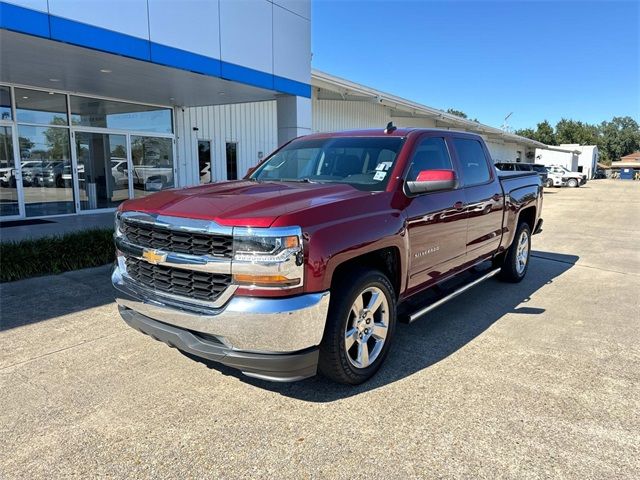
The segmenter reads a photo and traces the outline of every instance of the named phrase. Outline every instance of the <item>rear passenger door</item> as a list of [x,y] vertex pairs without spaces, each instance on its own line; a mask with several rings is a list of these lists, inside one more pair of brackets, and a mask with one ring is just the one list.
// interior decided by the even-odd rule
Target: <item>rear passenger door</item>
[[[464,194],[461,187],[449,190],[432,192],[414,195],[408,194],[410,202],[406,210],[407,216],[407,227],[410,249],[408,286],[410,294],[439,280],[442,275],[463,264],[465,260],[466,248],[465,244],[467,227],[464,206]],[[448,143],[443,137],[428,134],[420,138],[412,154],[409,168],[405,175],[405,181],[415,181],[421,171],[442,169],[455,170]]]
[[472,137],[454,137],[453,141],[462,181],[464,192],[467,213],[466,254],[467,261],[475,262],[494,253],[498,248],[501,239],[503,218],[504,200],[501,187],[488,153],[480,141]]

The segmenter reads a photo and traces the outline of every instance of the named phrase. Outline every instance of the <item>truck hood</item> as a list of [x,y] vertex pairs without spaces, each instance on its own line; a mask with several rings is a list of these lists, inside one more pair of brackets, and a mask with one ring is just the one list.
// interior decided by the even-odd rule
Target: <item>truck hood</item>
[[324,184],[289,182],[263,182],[259,183],[241,180],[165,191],[144,198],[126,201],[122,206],[122,211],[139,211],[148,213],[190,218],[210,220],[224,226],[269,227],[279,216],[321,205],[369,195],[371,193],[358,190],[347,184]]

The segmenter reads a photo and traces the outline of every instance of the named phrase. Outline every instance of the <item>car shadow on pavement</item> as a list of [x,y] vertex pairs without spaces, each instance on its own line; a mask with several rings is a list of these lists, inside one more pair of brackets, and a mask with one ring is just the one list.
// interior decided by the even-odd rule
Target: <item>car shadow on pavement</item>
[[0,331],[7,330],[47,320],[104,305],[114,302],[114,292],[109,280],[112,265],[67,272],[57,275],[53,275],[0,284]]
[[504,283],[496,279],[486,281],[411,324],[399,324],[391,349],[385,363],[377,374],[366,383],[356,386],[335,384],[320,376],[293,383],[274,383],[244,376],[239,372],[216,363],[195,359],[224,374],[236,377],[246,383],[293,398],[310,402],[331,402],[382,387],[428,368],[446,358],[474,340],[497,321],[508,321],[502,317],[510,313],[531,317],[531,322],[545,310],[524,305],[536,291],[551,283],[575,264],[579,257],[572,255],[563,255],[547,252],[533,251],[529,270],[525,279],[518,284]]

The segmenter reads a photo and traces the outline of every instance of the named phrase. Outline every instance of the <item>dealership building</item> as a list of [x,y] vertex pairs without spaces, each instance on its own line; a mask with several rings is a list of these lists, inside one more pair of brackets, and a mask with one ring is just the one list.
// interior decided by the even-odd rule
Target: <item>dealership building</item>
[[382,128],[390,121],[399,126],[432,127],[472,131],[483,135],[495,161],[534,162],[535,150],[545,145],[319,71],[311,70],[310,23],[310,0],[216,0],[196,2],[173,0],[13,0],[0,2],[0,221],[110,211],[125,199],[142,197],[158,190],[239,178],[263,157],[289,139],[312,132],[371,127]]

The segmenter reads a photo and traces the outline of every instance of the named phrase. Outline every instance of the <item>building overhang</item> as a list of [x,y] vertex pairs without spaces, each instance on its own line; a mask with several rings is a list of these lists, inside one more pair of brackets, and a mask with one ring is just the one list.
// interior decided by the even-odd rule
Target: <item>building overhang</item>
[[275,99],[278,92],[224,79],[160,65],[29,35],[0,29],[0,82],[114,98],[137,102],[164,105],[197,106],[271,100]]
[[581,155],[582,152],[580,150],[563,148],[558,147],[549,145],[545,145],[543,148],[547,149],[547,150],[560,152],[565,153],[571,153],[577,155]]
[[545,144],[504,131],[500,129],[459,117],[434,108],[430,107],[384,92],[317,70],[312,68],[311,81],[312,87],[315,91],[318,100],[322,100],[367,101],[382,105],[391,109],[391,118],[420,118],[434,120],[437,128],[457,128],[471,131],[487,136],[491,139],[498,139],[506,143],[514,143],[523,144],[532,148],[547,148]]

